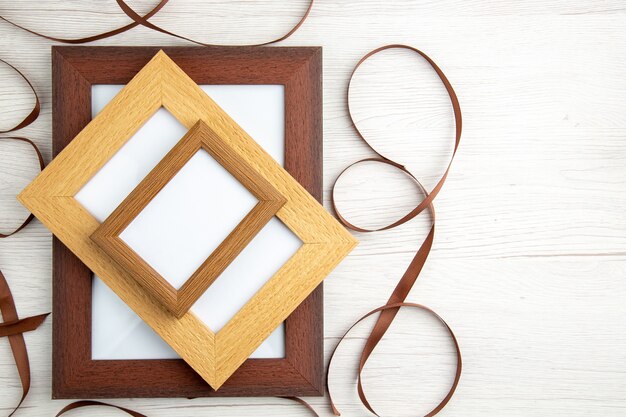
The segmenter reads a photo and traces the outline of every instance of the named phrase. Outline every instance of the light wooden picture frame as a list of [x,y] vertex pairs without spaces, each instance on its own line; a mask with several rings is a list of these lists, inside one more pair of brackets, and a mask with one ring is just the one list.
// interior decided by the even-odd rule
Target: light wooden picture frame
[[[227,141],[219,136],[202,121],[198,121],[187,133],[130,194],[96,230],[91,237],[106,253],[123,267],[132,273],[141,285],[164,304],[177,317],[182,317],[206,290],[286,202],[286,198],[251,167],[245,159],[231,149]],[[120,236],[136,217],[200,149],[205,150],[224,167],[257,198],[258,202],[252,209],[179,289],[175,288],[125,242]]]
[[[215,389],[219,388],[251,353],[356,245],[356,240],[279,165],[268,155],[242,130],[170,59],[160,51],[123,90],[20,195],[19,200],[32,212],[91,269],[96,273],[191,366]],[[220,135],[231,138],[232,148],[244,158],[269,182],[288,199],[276,215],[303,241],[302,247],[235,316],[225,327],[215,334],[189,313],[178,319],[154,299],[148,299],[140,285],[112,260],[89,238],[99,224],[73,197],[80,189],[147,119],[162,105],[188,128],[201,119]],[[106,137],[106,147],[101,141]]]

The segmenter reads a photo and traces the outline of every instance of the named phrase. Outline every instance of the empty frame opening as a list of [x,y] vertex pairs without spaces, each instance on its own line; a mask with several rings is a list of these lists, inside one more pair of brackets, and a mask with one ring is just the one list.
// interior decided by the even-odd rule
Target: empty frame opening
[[[256,203],[254,196],[206,152],[194,155],[176,180],[171,181],[122,234],[125,241],[176,287],[181,285],[197,268],[198,259],[202,262]],[[281,221],[274,217],[190,309],[214,332],[218,332],[236,313],[299,248],[302,243]],[[75,197],[100,223],[110,214],[183,136],[187,130],[166,109],[160,109],[86,185]],[[94,277],[92,296],[92,359],[166,359],[179,357],[172,349],[98,278]],[[280,85],[206,85],[201,87],[215,101],[276,160],[284,166],[284,87]],[[285,354],[284,323],[252,354],[251,358],[282,358]],[[93,85],[92,90],[92,116],[96,115],[124,87],[120,85]],[[207,188],[206,194],[198,192],[198,184]],[[188,193],[192,184],[197,200]]]
[[121,239],[167,281],[174,289],[179,290],[192,275],[254,207],[258,202],[257,198],[205,150],[200,149],[133,220],[120,235]]

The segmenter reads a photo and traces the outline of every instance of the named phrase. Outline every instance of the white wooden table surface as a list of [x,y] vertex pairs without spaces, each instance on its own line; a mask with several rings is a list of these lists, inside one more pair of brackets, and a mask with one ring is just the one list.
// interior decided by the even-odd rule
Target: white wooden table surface
[[[455,329],[464,354],[464,372],[457,394],[441,415],[450,416],[615,416],[626,415],[626,12],[623,0],[532,0],[528,1],[394,0],[341,1],[319,0],[304,27],[283,45],[322,45],[324,49],[324,85],[325,197],[336,174],[351,161],[370,154],[350,127],[344,106],[347,77],[357,59],[372,48],[388,43],[407,43],[426,51],[440,64],[456,88],[463,107],[465,126],[461,147],[445,188],[436,201],[438,226],[433,252],[409,300],[434,307]],[[431,187],[440,175],[451,151],[453,120],[445,92],[425,63],[407,53],[391,53],[378,56],[364,67],[354,91],[355,116],[384,152],[400,159]],[[404,311],[365,372],[372,403],[386,416],[421,415],[437,402],[451,381],[455,362],[451,345],[440,325],[423,314]],[[383,303],[427,231],[428,218],[421,218],[392,232],[358,236],[362,245],[326,280],[326,352],[360,314]],[[216,42],[241,42],[268,39],[284,32],[303,10],[305,1],[175,1],[154,19],[166,27]],[[19,235],[0,241],[0,267],[10,283],[22,316],[51,310],[51,235],[36,221]],[[1,13],[37,30],[59,36],[80,36],[111,28],[127,21],[113,1],[0,0]],[[410,183],[392,171],[370,165],[354,171],[343,184],[340,205],[359,224],[378,224],[397,217],[420,198]],[[37,141],[48,161],[51,155],[50,43],[0,22],[0,56],[22,69],[31,78],[43,101],[42,117],[21,133]],[[116,400],[151,416],[306,416],[307,412],[283,400],[271,399]],[[18,416],[53,416],[67,401],[51,401],[51,322],[50,318],[40,330],[26,335],[33,373],[33,389]],[[7,230],[25,214],[12,197],[35,175],[35,161],[21,145],[0,142],[0,228]],[[366,415],[355,394],[355,356],[371,321],[356,331],[339,352],[332,379],[338,405],[347,417]],[[32,101],[22,83],[4,67],[0,67],[0,127],[7,127],[28,109]],[[7,413],[20,396],[19,382],[7,341],[0,339],[0,416]],[[141,27],[97,45],[187,45]],[[120,415],[113,410],[79,410],[72,415]],[[310,400],[323,416],[331,415],[324,398]],[[145,12],[155,0],[130,3]]]

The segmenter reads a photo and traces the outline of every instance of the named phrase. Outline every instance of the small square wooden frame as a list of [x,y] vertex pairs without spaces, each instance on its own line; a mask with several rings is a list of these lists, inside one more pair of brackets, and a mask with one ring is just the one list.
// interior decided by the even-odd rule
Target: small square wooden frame
[[[202,121],[198,121],[173,148],[95,231],[90,237],[118,263],[132,273],[139,283],[178,317],[182,317],[197,300],[258,233],[286,202],[285,197],[260,175],[221,138]],[[152,200],[200,149],[205,150],[225,168],[259,200],[253,208],[178,290],[175,288],[125,242],[120,235]]]
[[[48,166],[17,198],[36,216],[146,322],[216,391],[286,317],[297,307],[356,245],[357,241],[296,181],[218,106],[161,50]],[[190,128],[201,119],[221,136],[229,139],[230,146],[286,197],[286,202],[276,215],[304,244],[280,269],[218,333],[214,333],[193,314],[188,313],[178,319],[154,299],[145,298],[143,288],[89,238],[100,224],[73,197],[83,186],[162,105],[184,125]]]

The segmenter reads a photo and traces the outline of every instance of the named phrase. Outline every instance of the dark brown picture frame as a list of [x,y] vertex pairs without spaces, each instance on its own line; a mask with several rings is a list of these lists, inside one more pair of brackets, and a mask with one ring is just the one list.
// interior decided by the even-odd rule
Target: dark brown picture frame
[[[182,317],[198,299],[271,219],[286,202],[286,198],[241,157],[214,131],[202,121],[198,121],[94,232],[91,237],[108,255],[127,270],[132,271],[134,278],[178,318]],[[259,200],[252,209],[179,289],[175,288],[123,240],[120,235],[182,168],[200,149],[205,150],[227,170]]]
[[[216,393],[181,359],[147,360],[91,360],[91,332],[92,272],[59,241],[53,238],[53,352],[52,397],[56,399],[79,398],[182,397],[238,396],[323,396],[323,290],[321,285],[290,315],[285,324],[286,353],[283,359],[248,359]],[[321,203],[322,195],[322,52],[320,47],[245,47],[238,48],[155,47],[52,47],[53,104],[53,153],[55,157],[91,120],[91,85],[96,84],[125,84],[162,48],[197,84],[283,84],[285,89],[285,169]]]

